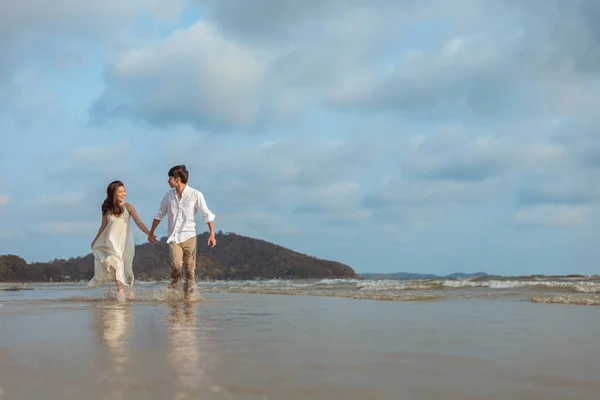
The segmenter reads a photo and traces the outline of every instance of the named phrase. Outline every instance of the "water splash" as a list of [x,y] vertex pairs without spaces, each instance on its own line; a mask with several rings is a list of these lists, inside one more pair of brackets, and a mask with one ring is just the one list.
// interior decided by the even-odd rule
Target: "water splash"
[[112,288],[106,291],[104,299],[120,302],[126,302],[130,301],[141,302],[156,302],[189,301],[198,301],[207,299],[199,294],[198,289],[186,297],[182,288],[169,289],[166,285],[156,288],[137,287],[132,290],[133,296],[128,298],[130,289],[127,289],[124,297],[119,295],[116,288]]

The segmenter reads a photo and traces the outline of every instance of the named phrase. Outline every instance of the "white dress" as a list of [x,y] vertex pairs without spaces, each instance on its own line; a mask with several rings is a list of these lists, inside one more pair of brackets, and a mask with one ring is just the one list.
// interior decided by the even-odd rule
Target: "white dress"
[[127,286],[133,286],[134,276],[132,268],[133,259],[135,254],[135,248],[132,230],[130,228],[130,214],[125,206],[123,213],[119,216],[115,216],[111,214],[107,215],[108,224],[98,238],[92,248],[92,252],[94,259],[94,277],[89,281],[88,286],[93,287],[101,284],[115,281],[115,273],[117,280]]

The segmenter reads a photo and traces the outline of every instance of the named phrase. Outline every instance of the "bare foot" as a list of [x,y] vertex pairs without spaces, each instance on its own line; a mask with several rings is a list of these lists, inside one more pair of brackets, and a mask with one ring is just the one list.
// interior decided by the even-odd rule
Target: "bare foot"
[[127,294],[127,299],[129,300],[133,300],[135,297],[134,291],[132,290],[130,290]]
[[124,301],[126,298],[123,288],[119,288],[118,291],[117,296],[117,300],[120,301]]
[[195,300],[195,292],[193,291],[189,291],[185,293],[184,294],[184,301],[191,301]]

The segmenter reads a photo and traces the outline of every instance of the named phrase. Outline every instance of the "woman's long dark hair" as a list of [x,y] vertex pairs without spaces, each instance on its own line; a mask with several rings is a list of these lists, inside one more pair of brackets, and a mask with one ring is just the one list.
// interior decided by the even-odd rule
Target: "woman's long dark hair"
[[118,216],[124,212],[123,207],[119,203],[116,198],[116,193],[119,187],[124,186],[123,182],[117,180],[110,183],[107,188],[107,197],[104,201],[101,207],[102,211],[102,215],[106,215],[111,214]]

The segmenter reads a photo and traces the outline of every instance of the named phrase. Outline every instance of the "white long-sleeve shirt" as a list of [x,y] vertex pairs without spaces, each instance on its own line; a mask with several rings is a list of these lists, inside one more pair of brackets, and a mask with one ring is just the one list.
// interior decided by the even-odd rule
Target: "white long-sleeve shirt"
[[166,214],[168,217],[168,237],[167,242],[181,243],[195,236],[196,236],[195,223],[195,217],[198,212],[201,215],[206,223],[213,221],[215,216],[208,207],[202,193],[197,190],[187,185],[183,190],[181,201],[177,196],[175,189],[168,191],[163,198],[154,218],[158,220],[162,220]]

